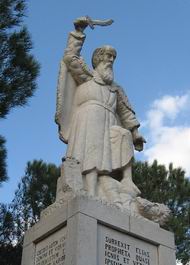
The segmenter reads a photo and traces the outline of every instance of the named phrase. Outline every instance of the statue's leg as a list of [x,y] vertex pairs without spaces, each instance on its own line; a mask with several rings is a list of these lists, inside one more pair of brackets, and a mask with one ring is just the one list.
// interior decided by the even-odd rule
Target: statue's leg
[[128,195],[129,198],[133,198],[137,196],[140,192],[139,190],[133,182],[132,179],[132,161],[134,156],[133,141],[132,135],[130,131],[119,126],[112,126],[111,129],[111,139],[112,161],[112,168],[114,169],[118,169],[122,170],[122,179],[120,183],[121,185],[121,192],[124,196]]
[[125,192],[133,197],[133,198],[141,194],[140,190],[138,188],[134,183],[132,179],[132,160],[130,160],[128,164],[124,167],[123,172],[123,177],[121,181],[122,187],[121,191],[124,192]]
[[120,182],[119,182],[108,175],[101,175],[103,176],[99,176],[99,190],[101,190],[101,194],[97,194],[100,195],[100,198],[103,197],[103,199],[120,207],[121,207],[121,200],[119,190],[120,186]]
[[96,170],[95,169],[90,172],[86,174],[85,185],[86,186],[85,189],[90,196],[96,196],[97,181],[98,175]]

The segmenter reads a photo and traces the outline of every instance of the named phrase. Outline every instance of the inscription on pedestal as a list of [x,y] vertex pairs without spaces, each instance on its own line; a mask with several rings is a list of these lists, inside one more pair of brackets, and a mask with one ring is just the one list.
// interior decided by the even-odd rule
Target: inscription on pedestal
[[109,228],[102,225],[98,225],[98,255],[99,265],[157,265],[158,263],[157,250],[157,246],[153,245],[149,243],[120,232]]
[[35,265],[64,265],[65,261],[65,254],[66,234],[66,227],[65,227],[61,229],[52,234],[43,240],[36,244],[35,259]]

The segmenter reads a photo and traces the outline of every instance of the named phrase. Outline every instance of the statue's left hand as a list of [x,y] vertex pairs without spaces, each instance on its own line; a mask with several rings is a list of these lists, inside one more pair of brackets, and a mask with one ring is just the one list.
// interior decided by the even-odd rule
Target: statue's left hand
[[133,139],[133,143],[135,148],[135,150],[139,151],[139,152],[143,150],[144,143],[146,143],[146,141],[143,136],[141,136],[138,132],[138,130],[136,130],[132,132]]

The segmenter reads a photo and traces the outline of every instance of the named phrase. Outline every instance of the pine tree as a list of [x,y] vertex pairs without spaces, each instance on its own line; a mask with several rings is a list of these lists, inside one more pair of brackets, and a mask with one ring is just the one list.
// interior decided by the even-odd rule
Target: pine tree
[[5,140],[1,135],[0,137],[0,183],[7,180],[6,164],[6,155]]
[[57,180],[60,175],[60,168],[55,166],[54,164],[47,164],[40,160],[40,161],[35,160],[27,163],[25,174],[22,178],[15,193],[15,197],[12,203],[8,206],[0,204],[0,262],[1,265],[21,265],[22,248],[23,240],[24,233],[27,229],[38,221],[40,216],[40,212],[55,201],[56,189]]
[[15,224],[12,212],[11,211],[8,206],[4,204],[0,204],[0,221],[1,219],[0,226],[0,264],[3,265],[20,265],[21,263],[22,248],[22,244],[13,244],[14,240],[14,236]]
[[[32,48],[32,42],[28,30],[23,24],[23,20],[25,16],[26,8],[25,0],[1,0],[0,3],[0,118],[5,118],[11,109],[17,106],[23,106],[33,94],[36,88],[36,79],[39,73],[39,65],[32,54],[30,52]],[[7,180],[6,167],[6,158],[5,139],[0,135],[0,182]]]
[[174,168],[171,163],[168,171],[164,165],[158,165],[157,161],[154,161],[152,165],[150,165],[146,162],[139,162],[134,162],[133,173],[133,177],[134,181],[142,192],[141,196],[151,201],[162,203],[168,206],[171,210],[172,214],[170,219],[168,223],[164,228],[173,232],[174,232],[177,249],[176,253],[177,259],[181,261],[183,265],[186,265],[190,259],[190,183],[189,179],[185,178],[185,172],[180,168]]
[[[151,201],[162,203],[166,204],[171,209],[172,213],[170,220],[164,228],[173,232],[174,231],[177,249],[177,259],[181,261],[183,265],[187,265],[190,257],[190,183],[189,179],[185,178],[185,172],[180,168],[173,168],[172,163],[170,166],[168,171],[164,165],[159,165],[156,160],[151,165],[146,162],[135,162],[133,168],[133,179],[142,192],[141,196]],[[11,215],[14,221],[14,227],[8,230],[7,238],[13,237],[18,242],[17,249],[11,249],[6,249],[5,254],[7,251],[18,256],[20,246],[21,246],[25,230],[35,223],[39,220],[41,210],[45,208],[49,205],[54,202],[55,198],[57,178],[60,176],[60,169],[52,164],[47,164],[42,161],[38,161],[34,160],[33,162],[28,162],[25,174],[20,183],[16,192],[12,205]]]
[[21,106],[26,104],[28,98],[32,96],[36,88],[35,80],[39,72],[39,65],[30,52],[32,45],[31,39],[28,31],[26,27],[22,26],[23,19],[25,14],[26,5],[24,0],[1,0],[0,5],[0,118],[4,118],[8,113],[10,109],[16,106]]
[[13,220],[13,216],[11,212],[8,208],[8,206],[4,204],[0,204],[0,221],[1,219],[0,226],[0,245],[4,244],[8,244],[12,243],[13,238],[14,224]]
[[16,237],[18,242],[21,242],[25,231],[39,220],[41,211],[51,204],[55,201],[56,190],[57,180],[60,175],[60,168],[52,164],[47,164],[41,160],[36,160],[27,163],[25,174],[22,178],[15,193],[15,197],[12,204],[12,209],[14,217],[14,220],[17,224],[15,232]]

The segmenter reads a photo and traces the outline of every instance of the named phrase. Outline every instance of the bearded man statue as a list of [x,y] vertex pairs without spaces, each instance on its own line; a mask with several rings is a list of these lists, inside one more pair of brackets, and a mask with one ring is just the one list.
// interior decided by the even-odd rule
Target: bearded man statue
[[[64,87],[64,93],[58,93],[58,102],[65,97],[64,104],[65,111],[60,110],[59,102],[57,108],[56,122],[58,123],[60,131],[60,137],[68,146],[66,154],[66,159],[76,159],[80,164],[81,173],[83,178],[83,188],[88,195],[95,196],[106,197],[114,203],[120,204],[122,200],[121,194],[127,194],[135,198],[140,192],[132,180],[131,166],[134,155],[134,148],[139,151],[142,151],[145,140],[138,132],[139,123],[131,106],[122,88],[114,82],[113,66],[116,56],[116,50],[110,46],[104,46],[95,50],[92,57],[92,61],[93,71],[88,68],[80,54],[85,38],[84,29],[89,25],[89,21],[88,17],[81,17],[74,22],[75,30],[69,34],[68,43],[64,55],[60,75],[61,77],[58,86]],[[64,118],[60,118],[61,111],[63,117]]]

